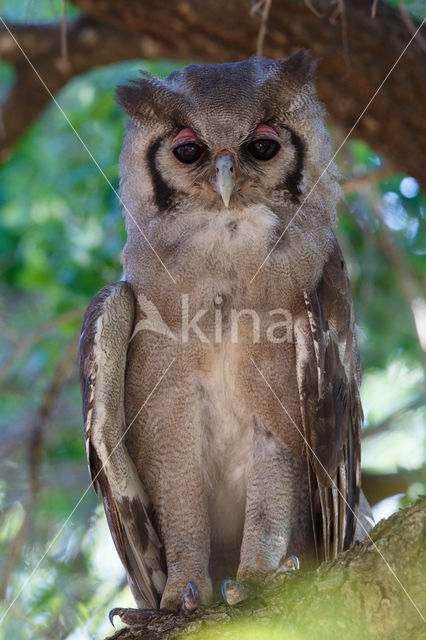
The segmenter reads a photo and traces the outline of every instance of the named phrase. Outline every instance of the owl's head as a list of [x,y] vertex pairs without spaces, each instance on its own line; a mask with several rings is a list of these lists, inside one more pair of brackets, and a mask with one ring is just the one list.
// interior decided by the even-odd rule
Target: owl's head
[[145,72],[142,78],[117,88],[117,100],[130,117],[121,158],[122,183],[131,182],[132,200],[162,212],[179,208],[185,203],[185,208],[234,209],[255,203],[282,205],[284,198],[290,206],[296,206],[312,187],[324,170],[314,197],[328,199],[328,209],[333,209],[338,192],[334,163],[327,166],[331,158],[330,142],[323,123],[323,109],[316,96],[313,78],[315,66],[308,52],[302,51],[290,57],[277,60],[255,57],[243,62],[209,65],[190,65],[161,80]]

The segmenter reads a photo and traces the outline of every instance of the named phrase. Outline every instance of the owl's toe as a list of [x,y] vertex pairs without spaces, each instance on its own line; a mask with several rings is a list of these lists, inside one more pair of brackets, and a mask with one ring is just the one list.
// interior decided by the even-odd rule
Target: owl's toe
[[118,616],[123,623],[129,626],[139,625],[142,624],[156,614],[156,610],[147,609],[125,608],[112,608],[108,615],[111,624],[114,626],[114,617]]
[[115,607],[109,611],[108,617],[111,624],[114,628],[114,617],[117,616],[121,619],[122,613],[124,617],[124,615],[127,610],[128,612],[128,609],[118,608],[120,607]]
[[277,569],[265,571],[248,567],[240,568],[238,572],[236,581],[227,579],[222,582],[221,587],[222,597],[227,604],[232,606],[242,601],[252,598],[256,598],[263,589],[274,584],[281,581],[283,577],[293,573],[295,571],[299,570],[300,564],[297,556],[292,555],[283,559]]
[[224,600],[228,605],[232,606],[248,598],[250,594],[250,590],[247,584],[237,581],[227,579],[222,582],[221,586],[221,590],[222,596]]
[[183,592],[179,595],[180,612],[184,614],[190,613],[198,607],[201,603],[200,592],[196,584],[191,580],[186,586]]
[[280,565],[280,569],[283,571],[290,571],[295,570],[293,571],[299,570],[300,566],[299,558],[295,555],[289,555]]

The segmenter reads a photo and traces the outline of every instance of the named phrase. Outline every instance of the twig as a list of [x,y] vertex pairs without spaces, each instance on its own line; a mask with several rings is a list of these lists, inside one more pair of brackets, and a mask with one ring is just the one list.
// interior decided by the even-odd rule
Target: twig
[[15,346],[12,352],[3,362],[0,371],[0,386],[14,365],[23,355],[30,348],[36,343],[46,334],[60,325],[80,318],[84,312],[85,307],[81,307],[66,312],[38,327],[26,335],[19,338],[19,342]]
[[311,0],[304,0],[305,4],[316,17],[320,18],[324,18],[326,14],[324,14],[319,11],[314,7],[310,1]]
[[258,13],[264,1],[265,0],[259,0],[253,4],[250,10],[249,14],[252,16],[256,13]]
[[354,176],[343,180],[341,186],[344,193],[348,193],[371,186],[371,184],[381,181],[394,174],[396,171],[388,166],[385,166],[380,168],[363,174],[358,176]]
[[419,32],[416,34],[417,30],[417,26],[412,19],[406,7],[404,0],[398,0],[398,4],[401,16],[402,19],[408,30],[412,35],[415,34],[415,39],[420,48],[424,52],[426,52],[426,42]]
[[252,6],[250,11],[250,15],[253,15],[257,12],[262,8],[261,15],[261,22],[258,34],[257,40],[256,51],[256,55],[261,56],[263,55],[263,51],[264,41],[267,30],[268,19],[270,10],[272,4],[272,0],[260,0]]
[[343,51],[345,63],[345,72],[341,80],[347,79],[351,73],[351,64],[349,50],[349,45],[347,28],[347,24],[345,4],[345,0],[337,0],[340,11],[341,36],[342,40]]
[[371,10],[371,19],[375,19],[376,15],[377,6],[378,4],[378,0],[373,0],[373,2]]
[[66,64],[69,64],[68,52],[67,29],[67,0],[63,0],[62,3],[61,32],[60,30],[61,40],[61,56],[63,60]]
[[30,480],[30,492],[26,502],[24,519],[15,537],[10,546],[2,568],[0,583],[0,600],[5,600],[9,579],[21,555],[21,551],[30,525],[40,489],[39,473],[44,433],[50,420],[61,390],[69,375],[73,364],[78,338],[75,338],[70,344],[57,364],[51,380],[33,424],[31,431],[31,436],[28,443],[28,461]]
[[78,335],[71,342],[60,359],[54,372],[49,386],[45,394],[36,419],[32,429],[32,436],[28,444],[29,462],[31,481],[31,490],[33,495],[37,495],[39,491],[38,476],[38,469],[40,464],[41,448],[43,436],[51,417],[62,387],[70,374],[75,361],[75,357],[78,341]]

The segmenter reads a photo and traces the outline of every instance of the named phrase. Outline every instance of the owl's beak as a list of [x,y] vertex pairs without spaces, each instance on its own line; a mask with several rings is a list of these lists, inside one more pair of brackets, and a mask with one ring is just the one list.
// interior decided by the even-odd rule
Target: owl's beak
[[234,161],[232,155],[227,151],[225,151],[220,153],[215,162],[216,178],[216,182],[214,187],[217,192],[221,196],[226,208],[228,208],[229,203],[234,187],[236,181]]

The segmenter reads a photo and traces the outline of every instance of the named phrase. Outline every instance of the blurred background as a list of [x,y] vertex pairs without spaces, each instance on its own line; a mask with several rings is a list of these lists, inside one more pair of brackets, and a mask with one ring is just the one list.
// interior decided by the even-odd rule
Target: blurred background
[[[114,85],[136,76],[141,68],[163,77],[181,64],[177,62],[134,60],[95,68],[70,80],[56,95],[59,104],[106,175],[102,175],[57,106],[51,102],[17,141],[0,169],[0,352],[1,413],[0,423],[0,618],[16,598],[0,629],[0,640],[44,638],[85,640],[111,631],[105,614],[111,606],[133,603],[110,538],[101,504],[89,484],[83,440],[80,394],[76,366],[76,341],[85,307],[100,287],[121,278],[120,254],[126,237],[118,200],[104,177],[118,188],[117,167],[125,117],[113,100]],[[343,177],[344,197],[340,204],[338,234],[349,269],[354,294],[363,369],[362,399],[365,413],[362,442],[364,488],[378,521],[425,491],[424,464],[425,427],[426,303],[424,299],[425,253],[425,198],[415,177],[395,171],[355,130],[336,158]],[[13,0],[0,2],[0,15],[13,23],[62,21],[64,4],[60,1]],[[0,63],[0,97],[5,98],[16,77],[13,64]],[[422,19],[426,6],[417,1],[403,3],[410,20]],[[337,147],[347,131],[332,121],[329,126]],[[68,20],[79,14],[77,8],[66,2]]]

